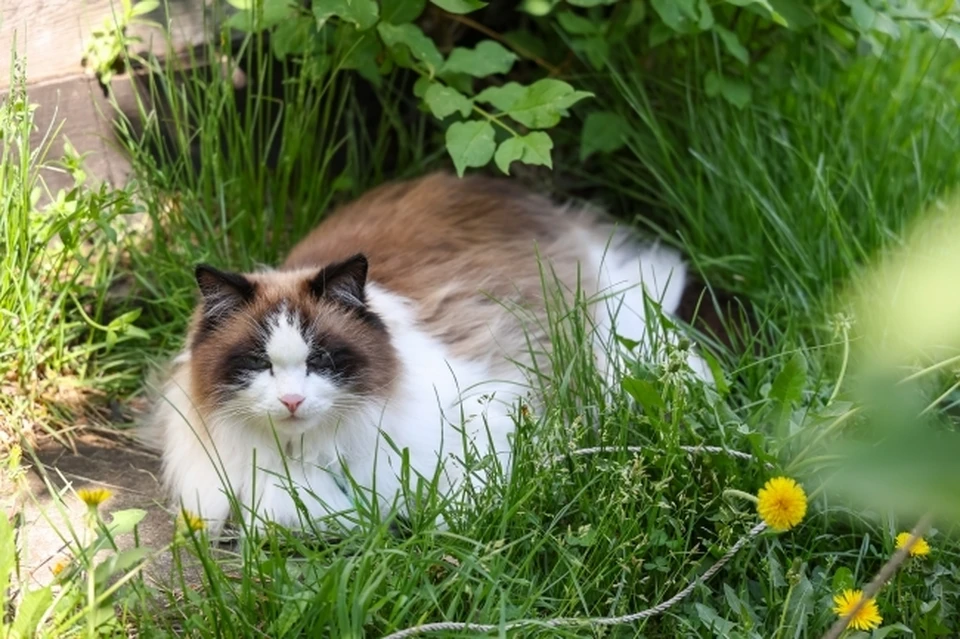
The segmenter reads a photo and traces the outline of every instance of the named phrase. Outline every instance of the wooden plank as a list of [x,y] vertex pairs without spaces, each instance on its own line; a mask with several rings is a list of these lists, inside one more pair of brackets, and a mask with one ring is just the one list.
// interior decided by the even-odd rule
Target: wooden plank
[[[81,62],[85,46],[92,31],[112,19],[114,7],[119,11],[120,0],[0,0],[0,90],[9,85],[11,60],[11,53],[15,42],[17,51],[26,56],[28,82],[32,83],[84,72]],[[211,10],[203,0],[166,0],[157,10],[143,17],[167,27],[175,50],[181,51],[204,42],[209,30],[207,23],[212,22]],[[133,47],[135,53],[151,52],[160,55],[167,53],[166,37],[162,31],[137,25],[128,28],[128,34],[141,36],[143,43]]]
[[[47,160],[54,161],[63,156],[64,141],[68,140],[80,154],[87,153],[84,166],[90,184],[94,184],[105,181],[115,185],[123,185],[129,177],[131,164],[117,143],[111,122],[112,108],[103,95],[102,90],[97,80],[83,74],[28,86],[28,100],[37,106],[35,113],[36,130],[31,137],[31,148],[38,148],[48,135],[52,135]],[[58,190],[73,188],[73,179],[63,171],[48,167],[41,172],[47,191],[43,193],[43,200],[49,195],[55,198]],[[132,98],[132,89],[127,79],[115,82],[115,91]]]

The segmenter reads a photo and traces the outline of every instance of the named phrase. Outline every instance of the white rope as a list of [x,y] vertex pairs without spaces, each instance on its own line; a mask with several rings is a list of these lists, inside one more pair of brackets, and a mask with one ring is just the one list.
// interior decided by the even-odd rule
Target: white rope
[[[502,626],[502,630],[506,632],[523,626],[570,627],[587,625],[594,626],[607,626],[631,623],[661,614],[682,601],[692,593],[697,586],[705,582],[715,574],[749,542],[766,529],[766,523],[760,521],[747,534],[736,542],[725,555],[706,571],[669,599],[655,606],[642,611],[621,616],[588,618],[557,618],[541,620],[530,619],[513,621]],[[501,630],[501,626],[488,624],[476,624],[468,622],[438,622],[411,627],[388,635],[383,639],[399,639],[432,632],[447,631],[473,631],[479,633],[486,633]]]
[[[495,631],[505,632],[525,626],[538,626],[552,628],[586,626],[611,626],[631,623],[659,615],[686,599],[698,585],[703,584],[721,569],[748,543],[764,531],[767,527],[766,523],[760,522],[741,538],[715,563],[705,572],[672,597],[651,608],[622,616],[586,618],[564,617],[538,620],[534,619],[516,620],[503,625],[481,624],[466,622],[436,622],[411,627],[387,635],[382,639],[400,639],[428,633],[444,631],[470,631],[483,634]],[[715,446],[681,446],[683,450],[691,454],[707,453],[722,454],[745,460],[756,460],[751,454]],[[609,452],[624,451],[634,453],[642,453],[644,448],[637,446],[628,446],[623,448],[601,447],[584,448],[571,451],[569,456],[578,456]],[[554,463],[563,459],[567,455],[558,455],[550,460]],[[768,462],[766,467],[773,467]]]
[[[638,454],[644,452],[644,448],[640,446],[610,447],[604,447],[600,446],[573,450],[568,453],[555,456],[551,459],[552,464],[564,459],[567,455],[572,456],[580,456],[601,453],[611,453],[623,451]],[[751,454],[725,448],[718,446],[704,446],[680,446],[681,449],[690,454],[708,453],[711,454],[724,454],[728,456],[749,461],[755,461],[755,457]],[[768,468],[774,468],[770,462],[764,464]]]

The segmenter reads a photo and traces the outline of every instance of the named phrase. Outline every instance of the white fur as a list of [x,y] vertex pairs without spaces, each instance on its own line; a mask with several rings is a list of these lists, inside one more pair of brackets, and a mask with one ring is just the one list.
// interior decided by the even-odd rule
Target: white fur
[[[589,273],[597,273],[598,302],[595,311],[597,352],[600,371],[610,379],[622,368],[622,361],[627,349],[615,339],[616,335],[639,342],[637,355],[661,364],[667,352],[666,344],[676,347],[680,336],[647,317],[647,305],[652,302],[666,315],[674,313],[680,304],[686,281],[686,267],[677,251],[658,245],[646,247],[637,252],[635,242],[625,231],[617,230],[608,243],[590,242],[588,252],[590,269],[584,269]],[[703,382],[712,378],[709,368],[701,356],[691,350],[687,356],[687,363],[693,374]]]
[[[291,318],[282,312],[275,318],[266,347],[274,370],[260,372],[251,384],[202,424],[185,389],[189,387],[189,366],[182,365],[164,389],[164,398],[154,416],[163,438],[164,476],[177,502],[207,519],[214,531],[230,515],[224,484],[228,485],[242,506],[287,526],[301,525],[288,485],[291,479],[312,518],[341,512],[341,521],[349,526],[353,500],[375,497],[381,509],[390,509],[401,490],[401,451],[407,452],[412,473],[409,489],[415,489],[418,476],[431,480],[440,467],[438,487],[443,494],[454,494],[463,482],[465,448],[474,448],[480,456],[496,452],[505,470],[509,468],[510,438],[514,425],[510,408],[527,389],[521,372],[494,380],[491,363],[454,358],[444,344],[418,327],[412,302],[370,283],[367,288],[368,304],[386,323],[400,363],[394,391],[389,399],[370,399],[349,395],[324,376],[307,374],[306,359],[310,349]],[[622,335],[649,345],[650,326],[644,311],[644,291],[667,312],[675,311],[683,289],[685,268],[676,252],[656,247],[641,251],[624,236],[615,235],[613,243],[585,237],[589,250],[583,273],[599,273],[597,285],[605,297],[596,310],[598,356],[615,349],[612,326]],[[290,392],[306,397],[293,420],[278,398]],[[364,494],[348,496],[342,488],[348,472]],[[698,375],[706,379],[706,366],[693,354],[690,364]],[[212,446],[205,446],[198,433],[205,427]],[[189,353],[179,356],[184,365]]]

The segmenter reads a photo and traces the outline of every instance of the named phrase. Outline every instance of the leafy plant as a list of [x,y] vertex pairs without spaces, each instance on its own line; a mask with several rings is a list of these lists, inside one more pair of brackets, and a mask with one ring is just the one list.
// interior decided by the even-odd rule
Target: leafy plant
[[[226,21],[231,27],[250,32],[266,29],[273,31],[273,51],[279,58],[296,57],[309,69],[352,69],[374,84],[398,66],[420,75],[413,91],[423,104],[445,126],[445,146],[460,176],[468,168],[485,166],[492,161],[506,174],[514,161],[551,167],[553,142],[546,131],[556,126],[574,104],[591,95],[559,79],[543,78],[530,83],[513,81],[477,91],[479,82],[509,75],[520,56],[499,41],[486,38],[472,47],[455,46],[445,55],[415,22],[426,6],[425,0],[396,0],[379,4],[371,0],[344,3],[340,0],[313,2],[311,11],[287,0],[229,0],[239,11]],[[436,6],[456,14],[469,13],[485,6],[481,1],[448,0],[433,2]]]
[[960,11],[948,2],[936,9],[912,0],[889,2],[885,0],[831,0],[815,3],[798,0],[652,0],[648,3],[641,0],[526,0],[521,4],[527,12],[542,18],[551,16],[571,47],[597,71],[605,69],[612,49],[643,43],[643,49],[631,48],[644,59],[660,63],[678,56],[697,55],[695,43],[705,45],[701,49],[712,62],[701,69],[700,84],[708,96],[721,98],[740,109],[748,104],[755,89],[766,84],[778,87],[782,84],[785,46],[797,36],[823,42],[839,62],[860,54],[879,55],[888,43],[899,40],[905,30],[924,30],[960,45]]
[[[107,352],[115,343],[144,337],[133,325],[134,315],[124,315],[104,326],[104,317],[108,314],[107,291],[118,260],[118,240],[124,230],[123,218],[134,210],[130,190],[115,190],[106,185],[88,186],[82,158],[67,141],[62,158],[55,162],[48,158],[50,135],[37,147],[31,147],[35,106],[28,101],[22,59],[14,58],[10,92],[0,101],[0,317],[0,374],[7,392],[0,393],[0,415],[31,415],[38,406],[64,403],[70,390],[80,391],[94,357]],[[54,194],[47,191],[41,175],[44,169],[56,169],[71,176],[75,184]],[[0,420],[3,427],[12,428],[14,423],[32,424],[33,420]]]
[[87,43],[82,60],[83,65],[105,86],[109,85],[114,75],[123,72],[126,60],[132,46],[143,41],[141,37],[129,35],[126,30],[133,25],[151,26],[160,27],[157,23],[142,18],[160,6],[160,0],[142,0],[135,2],[128,0],[121,0],[120,12],[114,11],[110,17],[106,18],[101,26],[93,30]]

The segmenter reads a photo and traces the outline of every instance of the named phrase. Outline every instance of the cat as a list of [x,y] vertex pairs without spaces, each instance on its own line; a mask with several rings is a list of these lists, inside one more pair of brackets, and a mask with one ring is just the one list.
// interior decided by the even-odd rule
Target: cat
[[[687,271],[679,253],[661,246],[647,246],[591,208],[560,206],[509,181],[435,173],[416,180],[386,184],[334,212],[296,246],[278,269],[242,274],[199,264],[195,273],[201,299],[190,326],[185,350],[177,357],[148,424],[162,453],[163,480],[175,503],[201,516],[215,533],[232,513],[228,490],[244,509],[289,527],[303,524],[290,484],[311,517],[350,525],[359,498],[388,512],[407,482],[433,479],[442,495],[456,495],[464,483],[466,454],[493,455],[509,471],[515,405],[530,389],[527,373],[539,349],[549,348],[544,307],[544,281],[554,281],[560,289],[594,295],[594,349],[600,371],[612,371],[618,347],[613,331],[643,344],[649,328],[644,295],[659,302],[665,314],[678,308]],[[692,350],[687,359],[695,376],[708,379],[705,362]],[[405,455],[410,473],[401,472]]]

